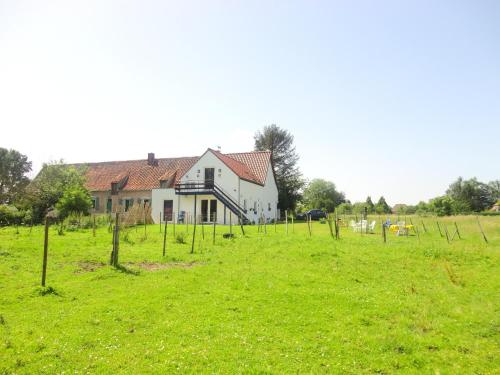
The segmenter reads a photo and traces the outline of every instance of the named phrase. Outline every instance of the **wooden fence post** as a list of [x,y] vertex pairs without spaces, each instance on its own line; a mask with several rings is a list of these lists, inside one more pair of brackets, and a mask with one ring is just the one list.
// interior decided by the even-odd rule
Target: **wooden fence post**
[[192,246],[191,250],[191,254],[194,253],[195,238],[196,232],[196,212],[197,200],[197,196],[195,193],[194,198],[195,196],[194,211],[194,220],[195,218],[193,225],[194,223],[193,233]]
[[119,255],[119,231],[120,227],[119,220],[119,213],[117,212],[116,214],[115,225],[113,233],[113,248],[111,256],[111,262],[110,262],[112,266],[117,267],[118,263]]
[[308,226],[309,235],[312,236],[311,223],[310,219],[310,215],[307,215],[306,218]]
[[42,278],[41,283],[42,287],[45,287],[46,281],[47,257],[48,259],[48,245],[49,225],[49,217],[45,217],[44,248],[43,256],[42,273]]
[[460,234],[458,226],[456,222],[454,222],[454,223],[456,230],[457,235],[458,233],[458,238],[461,239],[462,239],[462,238]]
[[443,237],[443,235],[441,229],[441,228],[438,221],[436,221],[437,226],[440,236]]
[[427,233],[427,230],[425,225],[422,219],[421,221],[422,225],[425,233]]
[[292,223],[292,235],[294,232],[294,217],[293,212],[291,217]]
[[96,223],[95,214],[93,214],[93,237],[97,236],[96,235]]
[[332,220],[330,215],[328,215],[327,220],[327,222],[329,226],[329,230],[332,238],[334,238],[334,236],[332,226]]
[[[166,254],[166,247],[167,231],[167,227],[168,221],[166,217],[165,219],[165,223],[163,241],[163,256],[167,255]],[[161,220],[160,222],[160,233],[161,231]]]
[[448,232],[446,224],[445,227],[445,231],[447,242],[450,243],[449,233]]
[[478,216],[476,216],[478,225],[482,235],[485,242],[488,243],[487,237],[486,237],[481,225],[479,220]]
[[245,232],[243,226],[242,215],[240,211],[239,219],[241,230],[243,236],[245,236]]
[[382,223],[382,232],[383,242],[386,243],[386,227],[384,223]]

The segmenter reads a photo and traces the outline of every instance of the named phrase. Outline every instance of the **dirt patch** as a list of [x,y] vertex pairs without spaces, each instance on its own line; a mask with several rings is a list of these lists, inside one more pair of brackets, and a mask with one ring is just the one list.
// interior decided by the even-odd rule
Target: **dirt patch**
[[92,272],[93,272],[100,268],[105,266],[106,264],[102,262],[92,261],[82,261],[77,263],[79,269],[76,270],[75,273]]
[[192,261],[194,262],[180,262],[158,263],[147,262],[137,263],[127,263],[127,265],[136,266],[140,267],[142,269],[149,271],[156,271],[166,269],[172,269],[176,268],[187,269],[192,268],[201,264],[198,262]]

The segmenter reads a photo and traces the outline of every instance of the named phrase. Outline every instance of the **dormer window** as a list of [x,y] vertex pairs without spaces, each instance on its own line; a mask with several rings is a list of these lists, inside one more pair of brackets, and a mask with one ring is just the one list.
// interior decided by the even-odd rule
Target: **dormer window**
[[168,181],[166,180],[160,180],[160,188],[168,188]]
[[117,195],[118,193],[118,183],[116,182],[112,182],[111,185],[111,194],[113,195]]

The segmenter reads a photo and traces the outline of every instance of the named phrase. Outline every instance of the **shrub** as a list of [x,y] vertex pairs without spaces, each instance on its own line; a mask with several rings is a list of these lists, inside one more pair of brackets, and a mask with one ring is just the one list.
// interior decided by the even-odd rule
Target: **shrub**
[[177,233],[175,238],[175,242],[181,244],[185,244],[186,242],[186,233],[182,232],[178,233]]

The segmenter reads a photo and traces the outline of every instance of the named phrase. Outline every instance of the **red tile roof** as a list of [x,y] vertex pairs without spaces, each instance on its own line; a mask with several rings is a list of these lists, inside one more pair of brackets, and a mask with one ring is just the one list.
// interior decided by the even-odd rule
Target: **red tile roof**
[[174,175],[179,178],[188,170],[192,167],[199,158],[197,157],[185,157],[181,158],[169,158],[157,159],[156,165],[148,165],[147,160],[115,161],[111,162],[87,163],[86,180],[86,186],[91,191],[107,191],[111,189],[111,182],[120,182],[124,177],[128,177],[127,183],[123,186],[123,190],[135,191],[148,190],[160,187],[160,180],[167,180]]
[[223,156],[222,161],[242,179],[262,185],[266,183],[267,171],[271,164],[271,151],[264,151],[260,152],[258,151],[239,153],[222,154],[217,151],[213,151],[218,157]]
[[[160,187],[160,180],[169,181],[170,184],[177,183],[184,174],[198,161],[200,157],[183,157],[179,158],[164,158],[156,159],[155,165],[149,165],[147,160],[137,160],[91,163],[83,164],[87,167],[86,174],[86,186],[91,191],[109,191],[112,183],[123,183],[122,190],[129,191],[139,191],[155,189]],[[268,169],[270,165],[271,152],[253,152],[225,154],[209,149],[238,176],[243,179],[261,185],[265,184]]]

